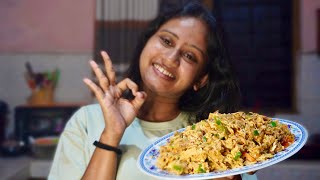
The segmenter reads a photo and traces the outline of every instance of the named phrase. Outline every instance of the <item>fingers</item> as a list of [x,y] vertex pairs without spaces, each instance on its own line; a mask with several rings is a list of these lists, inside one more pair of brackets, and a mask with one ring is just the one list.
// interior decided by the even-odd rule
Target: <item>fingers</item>
[[94,61],[92,60],[89,62],[91,67],[95,74],[99,82],[101,88],[105,91],[107,91],[109,86],[109,81],[102,71],[99,67],[97,63]]
[[106,75],[109,81],[109,82],[111,85],[115,85],[115,72],[113,68],[111,60],[109,56],[105,51],[101,51],[101,54],[103,58],[105,66],[106,71]]
[[132,91],[132,93],[135,97],[131,102],[135,110],[138,111],[143,103],[144,103],[146,96],[147,96],[145,92],[138,92],[138,85],[134,82],[128,78],[125,79],[120,82],[116,85],[115,82],[115,72],[112,66],[112,63],[109,56],[108,55],[105,51],[101,51],[101,54],[103,58],[105,64],[106,74],[104,74],[102,70],[101,70],[96,62],[92,60],[90,61],[90,65],[97,78],[99,82],[100,87],[89,79],[87,78],[83,79],[83,80],[88,87],[93,91],[100,105],[104,98],[111,99],[116,98],[116,99],[121,97],[121,95],[124,91],[128,89]]
[[101,51],[101,54],[103,58],[105,66],[106,74],[106,76],[103,72],[99,67],[99,66],[96,62],[92,60],[90,61],[90,65],[95,74],[98,79],[100,87],[105,91],[107,91],[108,90],[110,85],[115,85],[115,72],[112,66],[112,63],[109,56],[108,55],[105,51]]
[[138,112],[138,111],[144,102],[147,96],[148,95],[144,92],[137,92],[135,97],[131,102],[136,112]]
[[117,85],[118,87],[121,91],[121,93],[125,91],[126,89],[130,89],[131,90],[133,95],[136,96],[136,94],[138,90],[138,85],[130,79],[129,78],[125,78],[125,79],[118,83]]
[[144,92],[138,92],[138,85],[130,79],[128,77],[117,84],[117,87],[120,89],[121,93],[127,89],[130,89],[135,97],[131,102],[136,112],[138,111],[144,102],[147,96],[148,95]]
[[90,90],[91,88],[92,93],[93,91],[98,101],[101,102],[104,96],[104,92],[93,82],[89,79],[88,78],[84,78],[83,80],[85,84],[89,87]]
[[117,86],[111,85],[109,87],[109,91],[106,91],[106,93],[110,93],[113,97],[118,98],[120,98],[122,94],[122,92]]

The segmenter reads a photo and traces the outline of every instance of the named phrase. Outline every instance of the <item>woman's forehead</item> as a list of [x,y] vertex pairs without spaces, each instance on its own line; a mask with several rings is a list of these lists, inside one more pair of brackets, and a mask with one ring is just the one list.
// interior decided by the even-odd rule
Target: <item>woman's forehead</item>
[[160,28],[185,28],[186,30],[190,30],[191,27],[193,30],[204,31],[204,33],[207,33],[207,28],[205,24],[201,19],[193,17],[178,17],[169,20],[163,24]]
[[206,43],[207,45],[206,39],[208,31],[206,24],[200,19],[193,17],[178,17],[180,18],[175,18],[168,21],[161,26],[158,31],[161,32],[161,31],[165,31],[169,32],[177,37],[177,39],[181,40],[188,44],[193,45],[195,45],[204,51],[206,50]]

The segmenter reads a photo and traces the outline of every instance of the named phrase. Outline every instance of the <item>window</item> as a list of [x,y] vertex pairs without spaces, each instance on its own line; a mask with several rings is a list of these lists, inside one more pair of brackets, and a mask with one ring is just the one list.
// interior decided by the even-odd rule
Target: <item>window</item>
[[291,109],[293,96],[292,87],[292,79],[293,75],[292,68],[293,63],[292,52],[292,1],[288,0],[279,1],[275,0],[214,0],[214,11],[217,15],[217,19],[222,23],[231,59],[236,70],[242,92],[243,100],[242,98],[244,108],[253,108],[256,110],[260,108],[277,110],[282,109]]

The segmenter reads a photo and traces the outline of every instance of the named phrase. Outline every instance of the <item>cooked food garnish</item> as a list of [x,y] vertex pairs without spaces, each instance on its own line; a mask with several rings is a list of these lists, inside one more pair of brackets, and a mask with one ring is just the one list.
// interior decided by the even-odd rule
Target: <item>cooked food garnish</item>
[[223,114],[216,112],[210,114],[208,118],[197,123],[186,127],[183,132],[175,132],[166,145],[160,147],[160,154],[157,160],[157,166],[161,169],[166,170],[175,174],[193,174],[224,170],[240,167],[262,161],[273,157],[273,155],[281,151],[294,142],[294,136],[290,131],[287,125],[282,124],[278,121],[266,116],[255,113],[236,112],[236,113]]

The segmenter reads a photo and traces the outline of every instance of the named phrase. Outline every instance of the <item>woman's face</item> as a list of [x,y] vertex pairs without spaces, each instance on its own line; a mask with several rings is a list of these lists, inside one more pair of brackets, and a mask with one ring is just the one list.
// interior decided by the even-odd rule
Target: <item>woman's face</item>
[[204,23],[199,19],[192,17],[183,17],[181,18],[171,19],[160,27],[158,31],[149,39],[140,56],[140,71],[143,83],[143,87],[146,92],[154,92],[161,95],[174,98],[182,96],[186,90],[191,88],[200,81],[204,76],[203,70],[206,63],[206,41],[207,29]]

